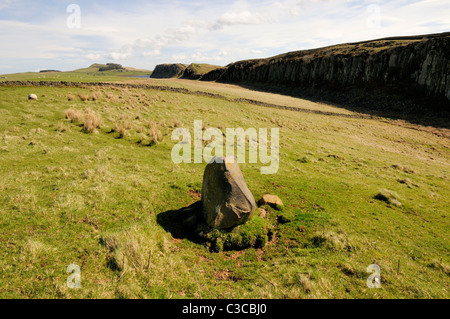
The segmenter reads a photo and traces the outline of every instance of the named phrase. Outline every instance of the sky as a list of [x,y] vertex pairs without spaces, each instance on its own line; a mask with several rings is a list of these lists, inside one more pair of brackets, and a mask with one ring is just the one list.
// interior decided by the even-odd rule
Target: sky
[[335,44],[375,39],[390,36],[413,35],[445,32],[450,31],[450,0],[280,0],[276,1],[254,0],[193,0],[189,1],[169,0],[130,1],[116,0],[99,1],[71,0],[0,0],[0,74],[53,69],[67,71],[89,66],[94,63],[117,63],[127,66],[152,70],[159,63],[205,63],[225,65],[239,60],[268,57],[291,51],[316,48]]

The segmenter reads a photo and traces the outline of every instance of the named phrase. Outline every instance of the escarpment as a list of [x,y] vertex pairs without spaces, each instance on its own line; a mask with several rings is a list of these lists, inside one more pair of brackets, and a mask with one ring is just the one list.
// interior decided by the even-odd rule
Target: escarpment
[[177,78],[183,75],[183,74],[185,70],[188,66],[183,64],[159,64],[161,65],[157,65],[152,73],[151,78]]
[[269,87],[285,87],[309,90],[335,92],[339,94],[345,93],[349,90],[359,90],[357,94],[367,96],[374,92],[390,95],[399,95],[403,99],[413,99],[426,100],[431,108],[437,104],[450,111],[450,32],[442,34],[408,37],[389,38],[371,41],[338,45],[318,49],[292,52],[265,59],[246,60],[233,63],[223,68],[214,70],[204,75],[201,80],[231,83],[264,84]]
[[181,64],[161,64],[156,66],[152,74],[151,78],[181,78],[186,79],[197,80],[207,73],[221,67],[216,65],[204,64],[193,63],[189,65]]

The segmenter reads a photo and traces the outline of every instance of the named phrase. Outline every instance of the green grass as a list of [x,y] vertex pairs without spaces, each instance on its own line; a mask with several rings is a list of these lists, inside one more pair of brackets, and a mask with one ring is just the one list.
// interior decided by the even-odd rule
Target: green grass
[[132,81],[132,76],[146,76],[151,74],[151,71],[131,68],[126,68],[123,70],[113,70],[100,72],[98,68],[106,66],[101,64],[94,64],[87,68],[78,69],[74,71],[60,72],[47,72],[43,73],[37,72],[28,72],[13,74],[6,74],[0,75],[0,81],[7,81],[29,80],[40,81],[62,81],[85,82],[98,82],[121,81]]
[[[450,260],[449,256],[449,140],[437,134],[443,131],[379,119],[352,119],[274,109],[203,96],[151,90],[94,88],[0,87],[0,224],[0,298],[448,298]],[[171,160],[173,128],[183,126],[193,131],[193,121],[199,119],[208,127],[280,128],[280,171],[274,175],[260,175],[261,164],[240,164],[248,186],[257,200],[264,194],[274,194],[281,198],[285,206],[282,212],[267,208],[266,218],[256,216],[246,227],[251,232],[262,225],[272,231],[264,247],[215,252],[210,246],[188,236],[175,236],[161,224],[161,217],[195,203],[201,190],[204,164],[174,164]],[[97,133],[84,133],[83,119],[72,122],[64,116],[69,108],[83,112],[89,108],[103,119]],[[373,263],[381,265],[382,289],[368,289],[366,267]],[[74,263],[81,267],[82,289],[67,289],[67,266]],[[264,98],[294,103],[304,107],[321,108],[321,104],[266,94]],[[236,87],[205,84],[205,90],[220,90],[234,96],[240,93]],[[396,196],[402,205],[398,206],[374,198],[385,191]],[[81,101],[79,95],[99,94],[97,100]],[[171,80],[160,83],[182,86],[188,82]],[[27,101],[29,93],[37,93],[38,101]],[[99,81],[102,77],[86,76],[83,81]],[[121,126],[126,134],[120,136],[115,126]],[[77,97],[68,102],[68,94]]]
[[193,69],[191,70],[195,72],[195,74],[202,75],[221,67],[221,66],[207,64],[191,63],[193,64],[189,65],[188,69]]

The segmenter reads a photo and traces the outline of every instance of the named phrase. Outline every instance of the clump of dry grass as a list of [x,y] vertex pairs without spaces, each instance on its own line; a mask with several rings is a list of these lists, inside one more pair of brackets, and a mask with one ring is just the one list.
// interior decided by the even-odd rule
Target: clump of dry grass
[[135,129],[137,133],[145,133],[146,131],[146,130],[145,126],[137,125]]
[[118,121],[114,122],[114,126],[111,132],[115,132],[119,133],[118,139],[119,138],[123,138],[127,135],[127,131],[131,129],[131,124],[128,120],[124,120],[122,121]]
[[106,98],[109,100],[111,100],[115,98],[115,96],[113,92],[106,92]]
[[324,247],[327,249],[334,251],[344,250],[347,251],[354,251],[359,249],[358,245],[354,243],[351,243],[348,237],[345,233],[341,232],[340,233],[336,233],[332,231],[324,231],[322,232],[317,232],[311,239],[310,237],[310,241],[314,247]]
[[61,120],[59,120],[56,129],[57,132],[61,132],[62,133],[70,130],[70,128],[66,128],[64,122]]
[[65,117],[71,121],[72,123],[81,122],[84,118],[84,114],[82,111],[73,109],[74,108],[69,108],[69,109],[65,111]]
[[162,133],[158,128],[154,127],[150,129],[149,128],[148,134],[150,138],[150,144],[155,144],[162,141],[164,137]]
[[299,275],[298,282],[300,286],[304,291],[304,292],[308,294],[310,293],[312,289],[312,285],[310,279],[310,274],[306,275]]
[[78,94],[78,98],[79,97],[81,101],[85,101],[89,100],[89,95],[83,94]]
[[176,119],[173,119],[171,125],[171,127],[177,128],[178,127],[182,127],[183,125],[183,124],[180,120]]
[[158,128],[158,123],[154,122],[156,121],[150,120],[146,122],[147,127],[150,129],[154,128]]
[[93,101],[97,101],[101,96],[101,93],[97,92],[96,92],[92,94],[89,99]]
[[83,130],[87,133],[95,133],[99,127],[100,127],[103,122],[101,116],[97,114],[97,113],[90,109],[87,109],[85,112],[84,122],[83,126]]
[[386,202],[387,204],[391,204],[396,206],[401,208],[402,204],[399,199],[399,197],[397,193],[393,191],[385,189],[384,189],[374,196],[375,199]]
[[156,144],[157,143],[163,141],[164,136],[160,129],[160,128],[164,126],[164,123],[158,123],[151,120],[150,119],[147,123],[148,131],[147,133],[150,139],[150,145]]
[[22,251],[21,258],[29,262],[34,262],[44,255],[48,254],[55,249],[41,242],[29,239],[22,247]]
[[450,266],[442,262],[442,258],[440,261],[434,260],[427,265],[430,268],[439,270],[445,273],[447,276],[450,275]]

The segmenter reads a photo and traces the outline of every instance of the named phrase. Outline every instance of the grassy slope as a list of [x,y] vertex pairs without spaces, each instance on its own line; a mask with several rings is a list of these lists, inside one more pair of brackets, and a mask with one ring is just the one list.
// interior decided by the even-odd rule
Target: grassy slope
[[203,75],[209,72],[221,67],[221,66],[207,64],[191,63],[193,64],[189,65],[188,69],[191,69],[194,73],[199,75]]
[[146,84],[158,86],[167,86],[186,89],[193,91],[198,91],[218,94],[231,99],[242,98],[248,99],[279,105],[283,105],[291,107],[304,108],[316,111],[329,112],[344,114],[356,114],[353,112],[327,104],[312,102],[305,100],[277,94],[251,90],[243,88],[237,85],[227,84],[212,82],[202,82],[183,79],[147,79],[143,80],[139,79],[133,79],[129,83],[140,84]]
[[94,64],[89,67],[65,72],[48,72],[44,73],[34,72],[29,72],[13,74],[8,74],[0,75],[0,80],[4,81],[23,80],[48,81],[64,81],[87,82],[125,81],[130,80],[129,76],[139,76],[150,75],[152,71],[128,68],[124,71],[114,70],[99,72],[99,68],[107,65],[98,64]]
[[397,47],[404,47],[410,44],[428,39],[443,37],[450,37],[450,32],[445,32],[445,33],[416,36],[392,37],[366,41],[340,44],[314,49],[294,51],[281,54],[276,56],[260,59],[250,59],[245,61],[253,61],[259,63],[265,63],[280,59],[293,60],[307,56],[312,57],[322,57],[330,55],[357,55],[366,54],[370,55],[381,51],[391,49]]
[[[449,277],[449,154],[450,141],[430,131],[409,129],[383,120],[350,119],[272,109],[207,97],[150,90],[47,88],[0,88],[0,226],[0,297],[37,298],[85,297],[120,298],[150,297],[155,298],[240,298],[357,298],[410,298],[448,297]],[[203,246],[184,239],[175,239],[156,222],[159,213],[187,206],[198,199],[205,164],[173,164],[170,157],[174,142],[170,140],[171,131],[180,123],[192,130],[194,119],[201,119],[207,127],[280,127],[281,150],[280,169],[277,175],[263,175],[259,173],[260,164],[240,164],[248,185],[257,199],[266,192],[278,195],[287,206],[284,212],[293,222],[277,225],[277,212],[270,212],[268,218],[277,234],[264,249],[213,253]],[[81,110],[89,108],[101,114],[104,122],[98,134],[84,134],[78,124],[64,119],[64,111],[70,107]],[[72,291],[66,287],[66,268],[71,262],[82,266],[82,289]],[[366,267],[374,262],[382,268],[382,289],[368,290]],[[372,198],[385,187],[398,193],[402,207],[391,206]],[[163,141],[151,146],[140,146],[136,141],[149,138],[149,127],[157,127],[164,136]],[[98,101],[67,101],[68,94],[91,94],[100,93]],[[115,122],[130,125],[124,138],[117,140],[117,133],[109,133]],[[38,101],[28,102],[25,97],[32,92],[40,96]],[[293,103],[291,98],[280,98],[280,104]],[[309,103],[296,99],[299,105],[310,107]],[[230,95],[239,94],[233,86]]]

